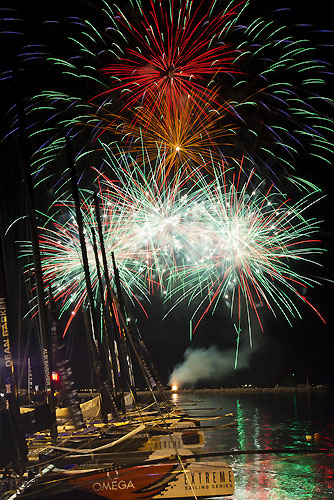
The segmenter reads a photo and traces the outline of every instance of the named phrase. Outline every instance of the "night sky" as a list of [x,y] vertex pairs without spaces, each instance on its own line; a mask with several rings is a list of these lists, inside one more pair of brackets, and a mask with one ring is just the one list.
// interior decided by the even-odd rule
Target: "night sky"
[[[243,334],[240,347],[247,357],[246,367],[234,371],[233,366],[236,335],[227,311],[222,305],[213,318],[209,313],[203,320],[191,343],[189,337],[189,311],[179,308],[162,321],[166,309],[158,297],[153,297],[151,305],[147,305],[148,319],[138,311],[134,313],[147,346],[166,384],[175,365],[182,361],[185,350],[190,347],[194,348],[216,346],[231,360],[231,372],[213,384],[217,386],[238,386],[244,384],[263,386],[295,382],[305,384],[307,379],[314,384],[334,384],[333,362],[334,348],[334,309],[333,305],[334,283],[329,282],[334,279],[333,248],[333,167],[306,155],[296,159],[296,172],[321,187],[327,196],[314,210],[314,215],[322,220],[320,237],[327,252],[318,258],[325,269],[319,273],[329,280],[323,284],[308,291],[307,298],[326,319],[326,326],[308,306],[301,306],[302,320],[293,320],[293,328],[282,318],[274,318],[269,312],[261,311],[264,327],[264,333],[254,324],[253,347],[250,351],[247,333]],[[3,74],[20,64],[20,48],[22,44],[37,43],[40,38],[49,45],[58,44],[57,51],[62,47],[60,39],[55,40],[52,26],[48,32],[40,28],[40,20],[55,17],[60,18],[73,15],[83,16],[93,10],[94,0],[90,1],[61,1],[48,5],[37,2],[32,2],[14,12],[12,17],[27,19],[21,26],[23,35],[4,33],[7,24],[13,26],[12,21],[1,21],[0,38],[2,59],[0,64]],[[27,311],[28,292],[22,273],[23,259],[19,259],[19,242],[28,239],[25,221],[16,223],[4,238],[11,328],[15,342],[16,352],[24,352],[26,340],[29,336],[29,354],[36,362],[35,383],[39,383],[38,343],[35,336],[36,319],[20,319]],[[15,220],[25,213],[24,195],[15,138],[9,137],[1,143],[1,164],[0,174],[2,233]],[[286,4],[294,10],[293,14],[282,14],[283,23],[311,24],[317,28],[331,30],[334,26],[328,10],[329,2],[299,1],[261,2],[254,0],[253,11],[267,16],[276,8],[283,8]],[[85,346],[83,339],[84,323],[79,317],[71,329],[68,341],[68,347],[78,385],[90,385],[87,376]],[[21,74],[21,91],[24,99],[46,88],[56,88],[63,84],[54,80],[54,73],[45,70],[43,65],[37,62],[29,64]],[[11,79],[4,79],[1,84],[1,138],[8,133],[12,114],[10,110],[15,103],[16,96]],[[46,183],[37,193],[37,208],[43,211],[54,198],[53,183]],[[334,62],[333,47],[322,47],[319,53],[324,60]],[[325,92],[333,97],[333,77],[325,77],[329,81]],[[334,35],[329,31],[322,39],[326,39],[328,45],[334,45]],[[318,42],[319,36],[310,26],[308,36]],[[0,17],[10,18],[9,10],[0,11]],[[10,8],[21,4],[14,2],[7,2]],[[65,54],[69,47],[64,43],[63,49]],[[208,386],[210,382],[203,382],[201,386]],[[19,330],[24,340],[19,341]],[[92,89],[86,88],[87,96]]]

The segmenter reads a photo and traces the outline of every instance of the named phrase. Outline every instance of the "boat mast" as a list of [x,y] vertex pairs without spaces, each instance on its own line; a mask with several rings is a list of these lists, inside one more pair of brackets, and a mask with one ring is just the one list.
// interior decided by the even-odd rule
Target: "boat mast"
[[21,158],[21,169],[24,182],[28,214],[33,255],[34,268],[37,296],[40,328],[42,345],[46,395],[47,401],[51,409],[52,417],[52,424],[50,430],[51,439],[55,441],[58,437],[55,410],[54,390],[50,375],[52,364],[49,335],[48,334],[47,317],[41,261],[41,257],[39,243],[33,192],[33,185],[30,170],[30,160],[31,156],[29,144],[26,131],[26,118],[20,91],[18,77],[13,79],[17,89],[18,102],[17,100],[17,107],[19,142],[20,146],[19,151]]
[[76,430],[86,427],[82,414],[79,401],[78,395],[72,379],[72,372],[70,364],[66,354],[66,348],[65,343],[60,341],[58,323],[54,298],[52,292],[51,285],[49,288],[49,310],[51,330],[52,353],[55,367],[60,376],[61,390],[64,405],[69,409],[70,418]]
[[[95,232],[94,228],[91,228],[93,247],[100,294],[104,323],[102,327],[103,328],[101,349],[107,360],[108,370],[108,374],[110,373],[111,380],[115,398],[117,403],[121,398],[119,408],[125,413],[124,397],[123,384],[122,386],[120,364],[115,352],[115,338],[113,334],[114,330],[111,321],[111,314],[112,314],[105,303],[100,263],[99,260],[98,251]],[[112,344],[110,346],[109,336]]]
[[89,310],[90,321],[88,322],[91,336],[89,336],[88,341],[91,344],[98,385],[101,396],[101,415],[104,422],[108,422],[108,410],[110,410],[115,418],[119,415],[106,376],[106,369],[103,365],[103,359],[101,351],[98,350],[97,331],[98,331],[94,303],[87,252],[84,233],[82,216],[81,212],[78,185],[77,184],[74,161],[70,139],[66,135],[66,149],[71,182],[72,193],[75,206],[76,215],[80,244],[83,267],[85,277]]
[[9,454],[8,461],[13,463],[14,468],[20,475],[23,474],[27,460],[28,447],[23,432],[22,421],[20,413],[19,397],[17,387],[13,357],[12,357],[10,329],[8,323],[7,292],[4,259],[3,241],[2,228],[0,223],[0,319],[1,345],[3,353],[3,371],[5,390],[5,395],[10,427],[7,427],[7,433],[9,430],[9,435],[6,434],[6,416],[4,411],[0,412],[5,417],[0,419],[0,426],[4,426],[1,430],[1,444],[6,447],[6,442],[12,443],[15,447],[16,453],[12,454],[13,450],[10,447],[6,449]]
[[[127,339],[131,345],[148,386],[152,391],[155,386],[158,390],[166,402],[168,398],[167,394],[163,384],[160,379],[147,350],[142,338],[137,328],[133,335],[126,319],[126,313],[122,297],[121,287],[118,270],[113,251],[112,256],[113,268],[117,293],[116,295],[110,284],[107,261],[102,229],[98,200],[95,192],[94,199],[99,236],[100,246],[103,264],[104,277],[107,290],[107,302],[111,311],[114,303],[120,319],[120,326],[122,330],[121,334],[123,339]],[[128,378],[129,387],[131,387],[130,382],[130,378]],[[127,355],[125,350],[125,356]]]
[[8,323],[7,289],[5,272],[4,267],[4,257],[2,231],[1,227],[0,250],[0,319],[1,341],[4,362],[3,367],[6,403],[7,403],[8,409],[13,419],[19,423],[20,419],[20,410],[19,406],[17,384],[16,384],[14,364],[12,356],[10,333]]
[[31,398],[32,380],[32,374],[31,363],[31,359],[29,356],[27,359],[27,393],[29,404],[31,403]]
[[[128,321],[125,307],[123,297],[120,281],[119,272],[115,260],[114,252],[111,252],[112,260],[114,275],[114,279],[117,293],[119,306],[122,312],[126,325],[128,325]],[[121,334],[122,334],[124,354],[125,358],[126,358],[129,376],[129,381],[130,385],[135,395],[135,383],[134,379],[132,363],[128,344],[125,330],[123,325]]]
[[114,292],[111,287],[109,276],[108,266],[102,228],[99,206],[97,194],[95,193],[93,197],[94,199],[95,208],[101,254],[102,258],[104,279],[107,290],[107,301],[114,328],[111,329],[111,334],[116,344],[117,350],[120,355],[121,365],[121,369],[119,373],[121,385],[121,396],[124,400],[124,389],[128,387],[135,397],[135,390],[134,383],[131,383],[131,379],[127,357],[127,349],[125,343],[124,331],[120,323],[120,330],[119,335],[115,336],[117,326],[116,325],[115,315],[113,309],[113,303],[116,308],[119,309],[115,303],[114,298],[116,297]]
[[[124,303],[119,274],[115,259],[114,253],[112,251],[112,258],[114,270],[116,287],[118,298],[123,315],[126,322],[127,328],[126,327],[127,336],[132,346],[141,367],[144,373],[148,386],[157,387],[166,402],[168,399],[167,393],[146,347],[138,329],[134,322],[127,324],[127,315]],[[136,329],[134,331],[134,324]]]

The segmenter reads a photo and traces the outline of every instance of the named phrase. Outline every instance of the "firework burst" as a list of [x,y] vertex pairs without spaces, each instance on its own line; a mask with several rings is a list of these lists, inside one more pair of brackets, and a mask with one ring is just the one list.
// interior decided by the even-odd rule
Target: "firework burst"
[[208,5],[203,1],[196,3],[191,0],[187,2],[180,1],[156,4],[151,0],[149,9],[146,9],[138,2],[138,18],[132,14],[128,18],[118,6],[113,6],[114,29],[122,31],[123,43],[126,39],[126,46],[118,60],[103,68],[103,72],[113,79],[113,91],[121,91],[127,95],[128,106],[145,101],[154,106],[157,99],[165,98],[170,106],[174,106],[185,96],[199,92],[200,95],[211,96],[212,92],[208,89],[206,77],[211,80],[216,73],[237,71],[233,64],[236,54],[229,44],[222,41],[222,34],[231,18],[235,18],[240,10],[241,2],[214,15],[215,0]]
[[199,165],[211,169],[213,158],[220,162],[222,156],[221,152],[225,147],[233,145],[233,139],[236,133],[232,124],[234,112],[233,108],[227,103],[223,106],[215,106],[213,99],[208,99],[202,109],[197,102],[189,96],[172,109],[163,98],[155,107],[153,113],[151,108],[144,106],[136,108],[136,122],[126,120],[121,116],[115,116],[101,108],[99,110],[99,115],[94,115],[95,122],[91,121],[90,126],[95,127],[96,137],[101,136],[104,142],[108,136],[120,138],[119,142],[139,163],[143,157],[143,148],[153,164],[158,157],[160,162],[156,168],[161,170],[163,176],[167,176],[171,173],[175,172],[181,167],[191,171]]
[[[305,149],[326,162],[333,152],[332,123],[326,110],[332,103],[321,95],[329,66],[318,60],[310,43],[286,27],[260,18],[248,20],[246,5],[234,4],[218,12],[219,3],[213,0],[208,7],[203,1],[150,2],[148,11],[140,0],[132,4],[130,16],[117,6],[102,2],[103,10],[99,15],[100,29],[89,21],[73,18],[60,25],[59,34],[65,38],[69,57],[59,56],[56,43],[48,55],[40,54],[57,77],[58,91],[43,92],[33,102],[30,116],[46,117],[42,126],[32,119],[31,136],[41,138],[33,156],[34,172],[46,178],[45,167],[63,153],[64,140],[58,136],[63,129],[77,133],[77,163],[88,153],[100,156],[97,169],[107,250],[115,253],[125,289],[133,301],[146,296],[158,289],[177,305],[185,300],[196,309],[194,318],[225,303],[238,323],[244,310],[250,324],[252,313],[260,320],[261,307],[266,307],[274,314],[283,313],[289,321],[299,313],[295,299],[307,302],[303,291],[316,282],[299,272],[299,262],[308,265],[315,254],[321,251],[318,240],[311,239],[319,224],[303,214],[314,201],[311,192],[297,202],[291,202],[273,185],[257,179],[254,173],[243,175],[254,166],[267,178],[273,179],[294,168],[296,156]],[[72,205],[67,200],[62,204],[66,215],[63,223],[56,219],[54,228],[46,231],[41,240],[45,280],[55,285],[58,300],[62,300],[62,314],[75,306],[74,313],[86,299]],[[95,290],[97,285],[90,232],[96,225],[89,200],[84,200],[87,245]],[[41,46],[37,44],[19,57],[28,65]],[[234,171],[234,158],[243,155],[243,167]],[[68,96],[64,90],[73,89],[73,80],[78,97]],[[121,151],[115,139],[123,143]],[[236,152],[231,155],[231,144]],[[230,133],[228,142],[223,138]]]
[[[137,303],[147,300],[150,293],[159,290],[163,293],[165,274],[176,268],[177,262],[185,260],[181,256],[187,251],[186,246],[191,227],[185,216],[187,203],[200,195],[196,190],[196,184],[192,179],[194,174],[176,175],[172,181],[167,183],[164,178],[155,176],[157,170],[155,164],[146,163],[147,176],[143,172],[142,167],[130,155],[120,154],[116,156],[104,145],[105,163],[110,169],[110,178],[103,173],[96,171],[100,190],[103,233],[108,262],[112,262],[111,253],[115,255],[123,288],[131,301]],[[81,306],[85,303],[87,294],[83,271],[80,243],[73,204],[68,196],[54,204],[58,213],[53,219],[53,226],[41,229],[40,245],[42,256],[42,266],[46,289],[51,284],[54,290],[55,300],[61,303],[61,315],[71,311],[70,319],[66,329]],[[98,231],[93,204],[87,194],[82,191],[82,208],[84,219],[86,245],[93,289],[98,298],[98,281],[91,230]],[[113,269],[109,268],[107,273],[113,282]],[[50,224],[50,217],[46,217]],[[27,253],[26,246],[23,253]]]
[[[177,123],[182,123],[182,135],[187,127],[187,110],[179,111],[190,98],[197,119],[202,115],[202,110],[211,107],[219,112],[222,119],[226,107],[234,132],[227,141],[221,140],[225,133],[224,119],[215,120],[211,112],[212,125],[204,123],[202,139],[195,130],[187,129],[199,140],[189,141],[187,154],[193,152],[196,161],[210,150],[214,152],[221,147],[223,158],[244,156],[250,166],[276,182],[282,173],[294,171],[297,156],[306,152],[330,164],[333,148],[332,100],[325,96],[326,83],[331,77],[331,67],[321,60],[315,47],[307,39],[302,27],[283,26],[279,19],[254,18],[249,4],[232,4],[232,10],[215,1],[204,9],[204,2],[154,2],[146,13],[141,1],[123,9],[103,1],[99,13],[89,9],[86,19],[72,18],[59,25],[59,37],[66,38],[66,46],[69,57],[64,60],[55,43],[48,52],[38,53],[40,44],[22,51],[21,59],[28,65],[39,58],[44,60],[59,83],[57,91],[42,92],[34,101],[35,112],[45,123],[30,126],[35,140],[59,133],[59,128],[66,127],[72,134],[80,132],[85,138],[85,150],[92,150],[100,147],[95,137],[104,134],[103,141],[110,144],[126,135],[125,148],[137,147],[142,140],[145,148],[156,149],[156,143],[169,142],[165,155],[172,161],[183,163],[187,158],[178,159],[180,150],[172,149],[180,138]],[[158,60],[164,49],[179,58],[188,50],[183,41],[192,33],[190,48],[197,49],[204,64],[209,66],[201,72],[183,73],[177,77],[168,69],[162,77],[151,60]],[[67,95],[65,89],[75,89],[76,96]],[[223,63],[226,49],[229,53],[227,67]],[[167,136],[170,125],[174,126],[174,134]],[[161,124],[161,116],[166,116],[166,124]],[[136,144],[130,140],[131,134],[138,140]],[[41,173],[43,169],[43,157],[40,162]],[[163,60],[169,68],[166,55]],[[57,33],[57,23],[52,24]],[[144,71],[142,78],[137,72]]]
[[218,80],[226,99],[230,98],[244,105],[239,107],[239,123],[242,139],[239,143],[240,152],[244,154],[257,170],[277,181],[281,172],[292,172],[295,168],[295,162],[298,155],[305,152],[330,165],[333,152],[333,130],[331,116],[332,99],[326,96],[326,87],[332,76],[331,65],[321,60],[319,49],[308,40],[303,26],[296,27],[286,26],[275,16],[272,20],[259,17],[248,22],[242,22],[237,26],[231,26],[231,30],[226,35],[238,40],[237,48],[244,55],[237,60],[241,71],[237,78],[224,75]]
[[306,289],[319,282],[298,272],[299,264],[317,264],[312,258],[321,252],[320,240],[311,238],[319,229],[318,221],[313,218],[307,218],[304,214],[319,197],[319,192],[311,191],[300,200],[293,203],[273,185],[266,187],[266,183],[255,178],[254,171],[242,181],[243,173],[240,166],[240,171],[216,171],[215,179],[203,192],[204,199],[196,206],[197,222],[192,232],[193,240],[192,244],[193,252],[188,257],[183,268],[178,268],[178,278],[181,283],[177,287],[173,276],[168,292],[175,299],[175,305],[183,301],[199,303],[193,318],[199,317],[197,325],[204,315],[210,311],[214,311],[222,301],[229,309],[236,322],[240,324],[242,311],[246,312],[251,333],[251,312],[255,314],[261,327],[260,309],[265,306],[275,315],[281,312],[290,323],[290,318],[300,315],[296,300],[306,303],[317,312],[305,297]]
[[[319,225],[317,220],[306,217],[305,213],[320,195],[312,189],[297,202],[292,202],[273,185],[259,179],[253,170],[248,176],[242,168],[222,167],[219,171],[212,166],[214,177],[199,169],[186,174],[183,168],[166,182],[154,164],[147,163],[145,169],[130,156],[124,153],[116,156],[105,146],[105,166],[102,172],[97,171],[99,184],[104,237],[108,262],[114,251],[124,289],[132,301],[139,302],[153,293],[159,292],[172,309],[182,303],[195,310],[193,317],[199,323],[204,314],[215,311],[220,303],[228,307],[234,322],[241,324],[245,312],[251,333],[251,315],[255,315],[261,326],[261,308],[265,307],[275,315],[283,314],[287,320],[300,315],[297,301],[307,303],[314,309],[305,296],[306,290],[319,282],[299,271],[300,265],[316,264],[314,257],[321,252],[320,241],[313,237]],[[54,284],[56,298],[64,305],[62,311],[71,310],[74,314],[86,298],[77,230],[71,204],[67,201],[60,204],[69,216],[63,225],[56,222],[54,227],[43,232],[41,243],[45,281]],[[87,245],[93,285],[96,290],[97,280],[91,236],[91,227],[96,228],[94,210],[88,199],[84,197],[83,204]],[[104,174],[107,165],[111,175]],[[114,271],[109,269],[111,280]]]

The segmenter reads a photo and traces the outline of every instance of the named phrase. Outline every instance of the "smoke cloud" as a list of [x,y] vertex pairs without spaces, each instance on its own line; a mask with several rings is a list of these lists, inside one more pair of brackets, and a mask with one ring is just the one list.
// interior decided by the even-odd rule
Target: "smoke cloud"
[[[193,385],[200,381],[213,381],[221,379],[228,375],[234,371],[235,351],[234,349],[224,351],[220,351],[215,345],[208,348],[201,348],[197,349],[189,348],[185,351],[183,362],[175,367],[169,381],[170,385],[176,385],[180,387],[186,384]],[[238,368],[241,369],[249,366],[250,349],[246,350],[240,350],[238,358]]]

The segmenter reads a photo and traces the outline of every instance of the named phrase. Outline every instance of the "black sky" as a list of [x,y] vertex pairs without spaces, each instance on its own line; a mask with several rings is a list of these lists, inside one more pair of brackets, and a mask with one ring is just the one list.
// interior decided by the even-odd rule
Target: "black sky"
[[[308,292],[308,300],[317,307],[326,320],[325,326],[313,311],[305,306],[302,310],[303,320],[295,320],[292,328],[281,318],[276,319],[268,313],[263,313],[265,332],[256,327],[253,336],[254,348],[249,357],[249,368],[234,372],[217,385],[238,385],[248,383],[265,386],[280,383],[294,375],[298,383],[305,383],[307,375],[311,383],[334,383],[333,363],[334,347],[333,333],[334,329],[334,283],[323,284]],[[149,319],[139,314],[138,322],[147,345],[166,382],[175,365],[182,360],[186,347],[206,347],[216,344],[223,352],[235,346],[235,333],[227,312],[222,309],[213,317],[209,315],[205,318],[190,344],[188,321],[191,313],[178,310],[162,322],[163,308],[159,299],[153,298],[152,306],[148,307]],[[93,1],[63,1],[50,3],[28,2],[23,6],[17,2],[8,2],[10,9],[17,5],[19,16],[30,21],[22,24],[22,33],[31,31],[29,35],[16,36],[3,32],[5,24],[12,25],[11,21],[2,22],[0,41],[3,55],[1,65],[4,73],[17,64],[20,45],[29,43],[29,36],[34,44],[40,35],[39,21],[49,17],[76,15],[81,16],[90,11]],[[299,174],[320,186],[328,197],[318,205],[315,215],[324,220],[320,236],[328,252],[319,258],[326,271],[322,274],[330,280],[334,279],[333,250],[333,168],[306,156],[297,159],[296,168]],[[13,138],[2,142],[2,163],[0,171],[1,208],[3,230],[24,213],[23,189],[18,164],[17,147]],[[27,237],[24,223],[18,223],[5,237],[6,259],[12,331],[17,339],[21,324],[17,315],[27,311],[26,305],[19,306],[19,299],[27,300],[21,266],[17,264],[19,246],[16,241]],[[300,24],[311,24],[316,28],[330,30],[334,28],[334,23],[331,18],[329,1],[298,1],[282,2],[253,1],[253,10],[261,15],[286,6],[294,10],[294,14],[282,12],[282,19]],[[50,85],[51,74],[35,64],[23,76],[23,93],[26,98]],[[16,102],[10,79],[1,81],[1,111],[3,117],[0,130],[3,137],[9,128],[10,114],[6,112]],[[82,374],[86,362],[77,330],[69,342],[75,373],[86,384]],[[324,60],[334,62],[333,47],[323,47],[320,52]],[[27,337],[30,327],[27,320],[22,323],[23,336]],[[41,32],[48,42],[53,44],[52,29],[46,35],[44,28]],[[329,32],[322,38],[334,46],[334,35]],[[37,200],[47,204],[54,193],[45,190],[45,200]],[[30,349],[32,354],[37,356],[37,343],[33,340]],[[318,42],[319,36],[310,25],[309,32],[310,38],[315,37]],[[248,338],[246,333],[241,340],[242,347],[248,346]],[[333,79],[326,90],[334,95]],[[10,18],[10,11],[3,10],[3,17]]]

